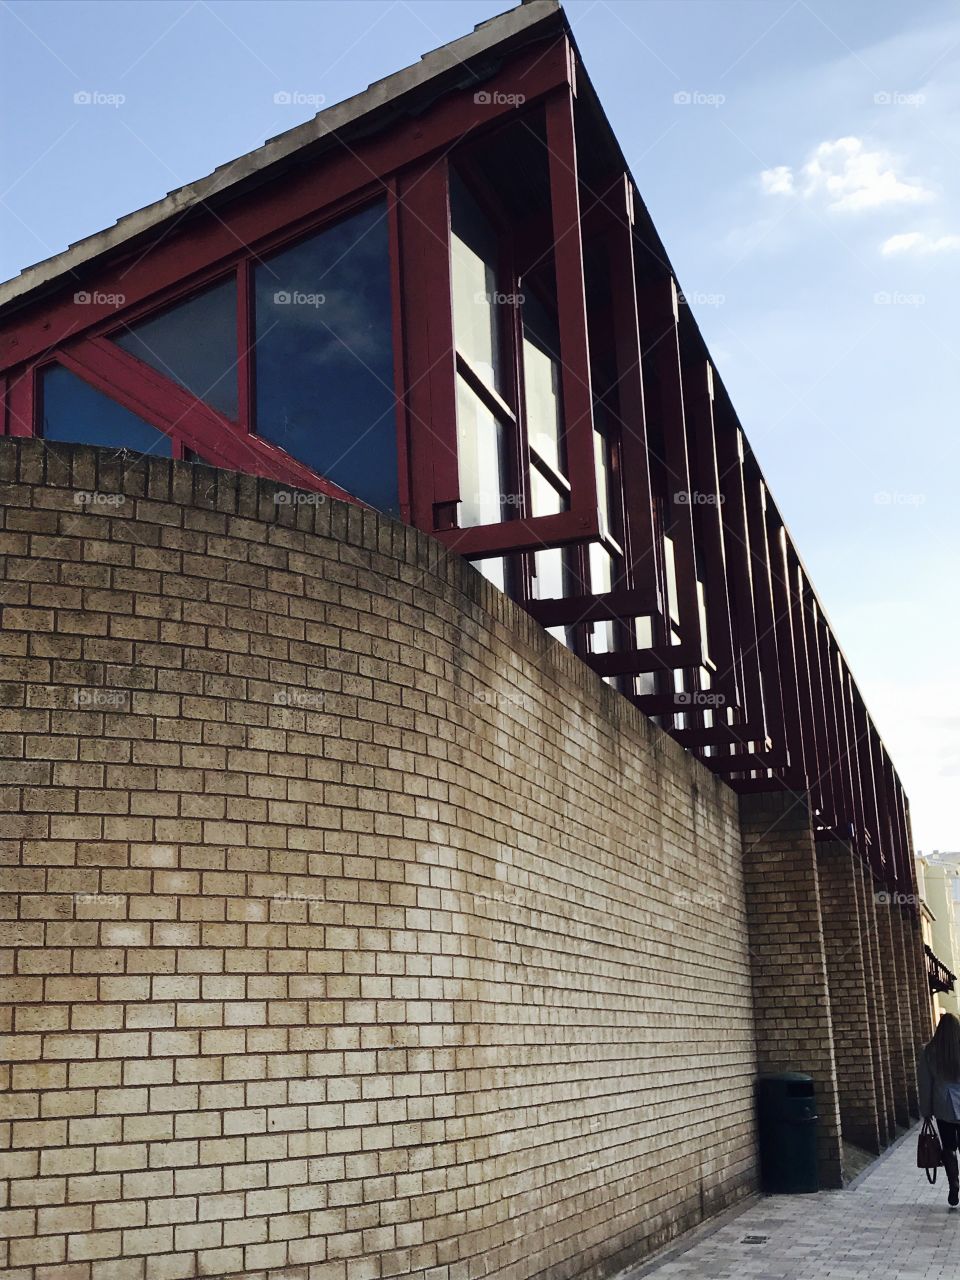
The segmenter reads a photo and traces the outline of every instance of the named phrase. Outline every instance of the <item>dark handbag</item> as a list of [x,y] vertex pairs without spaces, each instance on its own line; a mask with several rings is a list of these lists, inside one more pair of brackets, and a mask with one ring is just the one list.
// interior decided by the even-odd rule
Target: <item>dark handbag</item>
[[924,1121],[918,1140],[917,1159],[917,1167],[925,1169],[927,1180],[932,1185],[936,1183],[937,1169],[943,1165],[943,1160],[941,1144],[931,1119],[927,1117]]

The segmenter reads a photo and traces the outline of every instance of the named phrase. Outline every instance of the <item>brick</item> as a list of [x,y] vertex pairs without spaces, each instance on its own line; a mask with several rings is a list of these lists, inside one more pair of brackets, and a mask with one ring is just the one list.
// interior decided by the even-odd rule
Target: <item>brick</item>
[[[160,460],[130,472],[64,445],[93,487],[105,477],[128,499],[118,515],[69,510],[69,487],[17,486],[8,537],[6,667],[0,693],[5,889],[0,986],[17,1013],[5,1030],[10,1083],[9,1222],[11,1280],[186,1280],[231,1274],[263,1280],[372,1280],[381,1273],[458,1280],[488,1269],[517,1280],[625,1267],[706,1216],[739,1203],[754,1187],[754,1066],[806,1066],[817,1081],[825,1178],[837,1177],[842,1133],[884,1143],[912,1105],[907,1065],[924,1025],[918,940],[898,915],[879,921],[860,866],[814,845],[811,814],[780,796],[737,801],[735,794],[474,573],[421,535],[332,502],[319,512],[280,511],[267,482],[235,480]],[[710,1123],[690,1145],[690,1116],[703,1108],[703,1078],[710,1079]],[[77,705],[79,688],[123,693],[122,706]],[[279,689],[319,695],[317,708],[276,701]],[[857,925],[859,953],[840,947]]]

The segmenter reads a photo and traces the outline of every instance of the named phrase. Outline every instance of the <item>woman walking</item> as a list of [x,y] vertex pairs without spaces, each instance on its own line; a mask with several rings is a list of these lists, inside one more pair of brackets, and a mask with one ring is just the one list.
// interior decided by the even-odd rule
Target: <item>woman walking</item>
[[924,1119],[936,1118],[942,1144],[944,1167],[948,1182],[948,1204],[955,1208],[960,1202],[960,1172],[958,1168],[958,1146],[960,1142],[960,1020],[951,1013],[943,1013],[930,1042],[920,1052],[917,1065],[918,1097],[921,1114]]

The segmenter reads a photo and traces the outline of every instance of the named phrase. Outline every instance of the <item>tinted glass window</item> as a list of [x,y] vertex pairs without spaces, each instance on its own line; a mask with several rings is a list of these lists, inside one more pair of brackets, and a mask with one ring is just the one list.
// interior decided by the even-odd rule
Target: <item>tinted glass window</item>
[[388,235],[385,206],[381,202],[273,256],[256,268],[256,411],[258,432],[365,502],[381,510],[396,513],[399,507]]
[[554,318],[531,292],[525,295],[523,307],[523,367],[528,436],[530,445],[553,469],[562,473],[561,442],[562,425],[560,391],[559,339]]
[[[451,266],[455,344],[459,361],[465,364],[481,388],[500,389],[501,375],[499,352],[498,306],[503,305],[497,292],[497,235],[460,179],[454,173],[451,177]],[[458,458],[461,499],[457,518],[461,527],[499,522],[514,515],[507,492],[505,424],[496,398],[478,395],[476,385],[470,385],[460,368],[457,375]]]
[[460,507],[460,523],[462,527],[499,522],[507,517],[502,463],[503,445],[503,426],[465,384],[462,378],[457,378],[457,411],[459,467],[461,496]]
[[450,183],[452,228],[451,261],[455,337],[457,349],[477,375],[491,387],[502,391],[499,352],[498,306],[505,305],[498,292],[497,275],[497,243],[495,233],[472,197],[456,174],[452,174]]
[[236,281],[232,278],[111,336],[117,345],[182,386],[229,418],[236,420],[238,412]]
[[506,592],[506,560],[502,557],[491,557],[478,560],[472,562],[475,568],[501,591]]
[[[605,594],[611,592],[613,577],[613,564],[609,553],[600,543],[591,543],[588,549],[588,559],[591,583],[591,591],[595,594]],[[615,648],[615,624],[610,621],[594,623],[592,628],[593,648],[594,652],[609,652]]]
[[43,437],[50,440],[126,449],[136,453],[172,456],[171,438],[97,390],[62,366],[54,366],[44,372],[42,383]]
[[669,608],[669,614],[671,621],[675,624],[679,624],[679,613],[676,566],[673,540],[665,535],[663,541],[664,558],[666,575],[667,600]]

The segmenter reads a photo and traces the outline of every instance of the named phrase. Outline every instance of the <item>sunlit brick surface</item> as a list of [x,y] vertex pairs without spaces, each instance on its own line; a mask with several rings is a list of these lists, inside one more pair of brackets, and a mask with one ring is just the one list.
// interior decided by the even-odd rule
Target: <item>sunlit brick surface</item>
[[10,1075],[2,1163],[7,1280],[173,1280],[204,1275],[339,1280],[396,1275],[554,1277],[605,1274],[748,1191],[753,1181],[753,1025],[736,797],[464,564],[414,531],[345,505],[300,505],[268,482],[163,461],[125,465],[83,448],[3,445],[3,793],[5,1055]]

